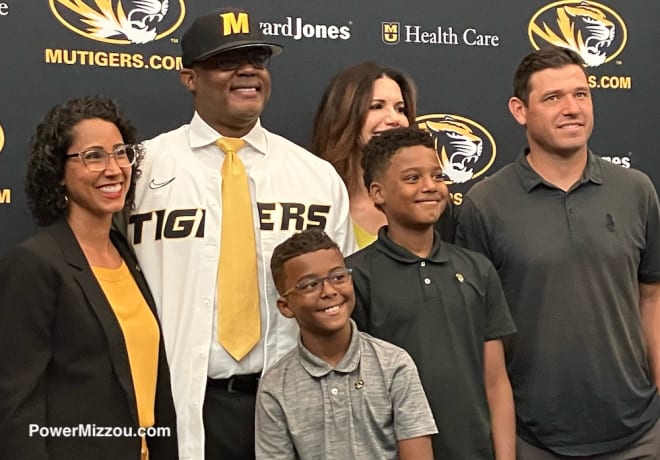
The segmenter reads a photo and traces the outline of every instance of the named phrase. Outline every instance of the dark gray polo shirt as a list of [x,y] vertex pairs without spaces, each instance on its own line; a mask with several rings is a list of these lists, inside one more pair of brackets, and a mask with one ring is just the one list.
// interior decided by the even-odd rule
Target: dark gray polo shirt
[[524,154],[519,159],[473,187],[465,198],[459,218],[457,243],[482,252],[492,260],[499,273],[519,333],[506,346],[507,364],[515,399],[519,434],[524,440],[562,455],[587,456],[619,450],[641,437],[660,418],[660,398],[652,381],[640,319],[638,282],[655,283],[660,281],[660,217],[657,194],[649,178],[639,171],[616,166],[590,153],[585,171],[580,181],[567,192],[545,182],[529,165]]
[[289,353],[264,375],[260,383],[257,399],[256,418],[256,458],[261,460],[296,459],[340,460],[359,459],[398,459],[397,441],[435,434],[437,430],[414,363],[408,354],[400,348],[357,330],[352,320],[352,337],[347,353],[335,368],[311,353],[299,340],[298,347]]
[[490,418],[483,380],[483,342],[511,334],[515,331],[498,276],[492,264],[481,254],[443,242],[436,231],[432,250],[427,258],[421,258],[390,240],[387,235],[387,227],[382,227],[376,241],[346,259],[346,265],[353,268],[353,278],[357,301],[353,316],[360,329],[402,347],[411,355],[418,367],[422,383],[440,431],[433,439],[435,458],[446,460],[466,460],[493,459],[493,452],[490,431]]

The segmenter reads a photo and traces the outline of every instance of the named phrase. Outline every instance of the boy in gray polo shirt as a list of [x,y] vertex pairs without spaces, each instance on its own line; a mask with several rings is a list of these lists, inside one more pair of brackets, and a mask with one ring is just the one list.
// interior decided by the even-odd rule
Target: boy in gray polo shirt
[[403,349],[358,331],[350,317],[355,301],[350,270],[346,268],[339,247],[321,230],[309,229],[291,237],[275,248],[270,262],[273,278],[280,296],[276,303],[283,316],[296,319],[300,329],[298,347],[290,352],[262,377],[257,396],[256,421],[256,458],[269,460],[284,459],[433,459],[431,437],[437,430],[414,363]]

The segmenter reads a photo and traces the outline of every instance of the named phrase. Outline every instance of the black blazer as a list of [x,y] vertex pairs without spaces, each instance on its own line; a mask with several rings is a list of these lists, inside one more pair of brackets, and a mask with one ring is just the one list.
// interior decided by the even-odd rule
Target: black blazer
[[[0,259],[0,459],[15,460],[41,459],[58,460],[139,460],[141,438],[96,436],[78,437],[55,436],[42,437],[35,430],[44,427],[78,427],[87,423],[97,427],[138,427],[137,406],[127,352],[121,328],[68,223],[62,218],[16,248]],[[155,410],[155,427],[169,427],[171,435],[167,437],[152,437],[147,440],[152,460],[178,459],[175,415],[166,356],[161,334],[159,354]],[[112,230],[111,238],[132,274],[155,316],[155,304],[135,257],[122,235]]]

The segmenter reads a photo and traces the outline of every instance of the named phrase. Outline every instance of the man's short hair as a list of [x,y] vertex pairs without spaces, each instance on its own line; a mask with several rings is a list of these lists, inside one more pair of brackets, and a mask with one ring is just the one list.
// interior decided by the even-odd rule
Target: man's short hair
[[274,248],[270,263],[271,272],[278,292],[281,293],[286,289],[283,285],[284,281],[284,264],[289,260],[298,256],[324,249],[336,249],[341,254],[339,246],[321,229],[316,227],[312,227],[304,230],[300,233],[296,233]]
[[527,106],[530,93],[529,81],[534,73],[550,68],[558,68],[570,65],[577,65],[581,67],[586,75],[586,70],[584,70],[584,61],[578,53],[570,49],[556,46],[550,46],[530,53],[523,58],[514,74],[513,89],[514,96],[521,100]]
[[364,148],[361,165],[363,169],[363,177],[366,188],[369,189],[372,182],[383,174],[389,165],[390,160],[393,155],[403,147],[409,147],[421,145],[435,150],[434,140],[431,135],[426,131],[421,130],[415,127],[405,127],[385,131],[378,135],[373,137]]

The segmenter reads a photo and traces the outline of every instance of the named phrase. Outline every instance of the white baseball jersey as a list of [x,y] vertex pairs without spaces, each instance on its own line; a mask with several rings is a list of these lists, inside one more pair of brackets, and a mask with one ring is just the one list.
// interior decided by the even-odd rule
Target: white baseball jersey
[[296,344],[297,323],[280,315],[276,306],[277,293],[270,272],[269,262],[274,247],[296,232],[308,227],[321,226],[347,256],[356,249],[349,213],[348,196],[344,185],[332,165],[289,141],[262,128],[259,123],[243,138],[248,144],[237,153],[246,166],[252,199],[257,250],[262,326],[262,340],[241,362],[234,361],[217,342],[216,297],[222,215],[221,188],[221,167],[224,155],[213,143],[221,136],[196,114],[191,123],[146,142],[146,155],[141,165],[142,175],[137,184],[135,207],[130,216],[128,234],[155,299],[161,323],[171,371],[173,391],[178,420],[179,454],[182,459],[204,459],[204,435],[202,412],[207,377],[225,378],[235,374],[248,374],[268,369]]

